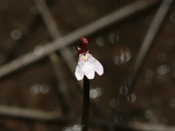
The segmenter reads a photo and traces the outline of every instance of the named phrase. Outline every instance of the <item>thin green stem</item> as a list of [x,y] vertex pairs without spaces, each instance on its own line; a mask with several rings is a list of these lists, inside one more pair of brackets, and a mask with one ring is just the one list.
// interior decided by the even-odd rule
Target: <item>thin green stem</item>
[[89,114],[88,116],[89,112],[89,107],[90,103],[89,96],[90,84],[89,80],[85,75],[84,79],[83,88],[83,108],[82,123],[82,131],[88,131],[88,118]]

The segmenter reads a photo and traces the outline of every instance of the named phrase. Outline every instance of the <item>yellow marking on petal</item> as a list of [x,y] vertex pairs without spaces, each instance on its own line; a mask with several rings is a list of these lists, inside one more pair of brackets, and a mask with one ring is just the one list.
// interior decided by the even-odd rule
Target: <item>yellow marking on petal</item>
[[88,58],[88,56],[87,55],[83,56],[85,55],[81,56],[82,61],[83,60],[87,60]]
[[81,60],[86,61],[90,58],[90,55],[88,54],[84,55],[82,55],[78,58]]

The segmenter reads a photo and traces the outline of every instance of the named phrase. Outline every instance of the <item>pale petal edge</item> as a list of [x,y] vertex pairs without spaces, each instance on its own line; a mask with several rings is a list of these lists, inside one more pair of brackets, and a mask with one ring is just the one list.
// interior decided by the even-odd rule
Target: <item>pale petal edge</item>
[[80,66],[78,65],[76,66],[75,75],[78,81],[79,79],[79,81],[82,80],[84,78],[84,74],[81,70]]
[[88,79],[94,79],[95,75],[95,72],[92,70],[90,71],[89,72],[85,74]]
[[101,76],[104,72],[104,69],[101,63],[97,60],[95,60],[95,70],[97,73],[97,74]]

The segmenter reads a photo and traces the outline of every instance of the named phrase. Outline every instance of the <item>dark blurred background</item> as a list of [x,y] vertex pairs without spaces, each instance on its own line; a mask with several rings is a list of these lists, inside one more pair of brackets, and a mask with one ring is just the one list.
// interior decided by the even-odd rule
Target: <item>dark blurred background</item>
[[[78,59],[78,55],[75,49],[80,37],[86,35],[90,40],[89,49],[91,54],[99,60],[103,64],[105,71],[104,75],[100,77],[96,75],[95,79],[91,81],[91,86],[90,95],[91,101],[89,126],[91,131],[122,131],[148,130],[152,131],[157,130],[175,130],[175,42],[175,3],[171,0],[95,0],[93,1],[85,0],[0,0],[0,103],[0,131],[80,131],[82,107],[82,83],[77,81],[74,75],[74,70]],[[96,22],[93,31],[87,32],[95,20]],[[113,12],[116,12],[114,16],[104,20],[100,19],[113,14]],[[50,49],[49,45],[53,45],[54,49]],[[80,33],[76,33],[77,29]],[[57,46],[61,43],[61,47]]]

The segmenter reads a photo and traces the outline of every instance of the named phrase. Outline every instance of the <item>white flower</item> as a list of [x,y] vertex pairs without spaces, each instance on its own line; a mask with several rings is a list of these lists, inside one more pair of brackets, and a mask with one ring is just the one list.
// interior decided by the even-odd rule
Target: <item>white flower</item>
[[102,64],[96,59],[88,52],[88,51],[84,53],[80,53],[79,56],[78,65],[76,66],[75,75],[77,79],[77,80],[81,80],[84,78],[84,74],[88,79],[94,79],[95,75],[95,72],[99,75],[101,76],[104,72],[104,70]]

